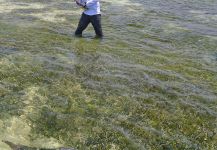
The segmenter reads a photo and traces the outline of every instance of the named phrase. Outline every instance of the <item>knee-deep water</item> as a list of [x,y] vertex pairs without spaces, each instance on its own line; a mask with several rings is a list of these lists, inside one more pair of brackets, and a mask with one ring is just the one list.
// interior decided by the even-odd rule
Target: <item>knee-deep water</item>
[[74,33],[82,11],[72,1],[60,0],[0,0],[0,150],[10,150],[10,146],[1,140],[31,148],[41,148],[53,149],[61,147],[70,147],[76,149],[109,149],[113,150],[166,149],[201,149],[213,150],[217,149],[217,1],[211,0],[133,0],[105,0],[101,1],[102,17],[102,25],[105,37],[101,40],[94,39],[94,31],[90,24],[83,38],[74,38]]

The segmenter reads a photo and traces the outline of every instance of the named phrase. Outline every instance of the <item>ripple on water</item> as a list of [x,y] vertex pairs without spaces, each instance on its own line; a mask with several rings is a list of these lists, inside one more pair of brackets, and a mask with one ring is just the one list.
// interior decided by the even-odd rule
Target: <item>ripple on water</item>
[[39,65],[39,64],[43,66],[45,68],[43,69],[47,69],[55,72],[61,71],[60,72],[64,73],[65,71],[68,72],[72,72],[74,68],[74,66],[76,63],[76,58],[74,54],[69,52],[64,54],[59,54],[52,56],[49,55],[45,56],[35,56],[33,61],[37,64]]
[[18,49],[14,47],[10,47],[0,46],[0,55],[4,55],[2,56],[7,55],[9,55],[15,53],[17,53]]

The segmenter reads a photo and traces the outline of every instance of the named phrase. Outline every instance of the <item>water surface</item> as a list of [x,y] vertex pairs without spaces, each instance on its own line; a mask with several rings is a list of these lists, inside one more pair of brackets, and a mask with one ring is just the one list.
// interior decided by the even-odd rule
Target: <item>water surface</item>
[[[47,148],[70,147],[78,149],[174,149],[217,149],[217,22],[217,2],[213,0],[160,0],[151,1],[137,0],[105,0],[101,2],[102,8],[102,21],[105,38],[101,40],[93,39],[94,35],[93,29],[90,25],[85,32],[83,38],[75,38],[73,34],[82,11],[72,1],[58,0],[50,0],[46,1],[36,0],[0,0],[0,133],[0,139],[29,147]],[[0,142],[0,148],[6,150],[10,149],[6,143]]]

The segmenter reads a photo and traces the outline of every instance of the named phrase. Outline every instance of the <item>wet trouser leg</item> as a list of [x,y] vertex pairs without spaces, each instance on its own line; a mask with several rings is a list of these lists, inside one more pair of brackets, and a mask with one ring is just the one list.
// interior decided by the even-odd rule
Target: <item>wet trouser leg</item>
[[90,21],[93,26],[97,37],[103,37],[102,29],[101,24],[101,15],[99,14],[97,15],[95,15],[91,16]]
[[90,22],[90,16],[87,15],[83,13],[81,17],[77,28],[75,32],[76,37],[77,36],[81,36],[83,31],[83,29],[84,31]]

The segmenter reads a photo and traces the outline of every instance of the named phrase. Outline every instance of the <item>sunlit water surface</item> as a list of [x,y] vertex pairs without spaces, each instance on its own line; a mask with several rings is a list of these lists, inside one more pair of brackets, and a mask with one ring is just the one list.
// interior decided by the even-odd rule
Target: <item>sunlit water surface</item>
[[102,21],[105,38],[101,40],[93,39],[94,35],[93,29],[90,25],[85,32],[83,38],[75,38],[73,34],[78,22],[82,10],[77,7],[73,1],[59,0],[0,0],[0,149],[5,150],[10,149],[8,145],[1,140],[9,141],[15,144],[38,148],[48,148],[69,147],[77,149],[136,149],[201,149],[206,150],[217,149],[217,16],[217,1],[213,0],[118,0],[105,0],[101,1],[102,9]]

